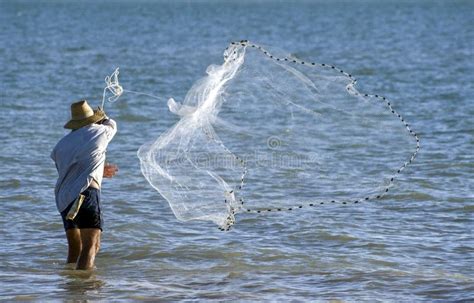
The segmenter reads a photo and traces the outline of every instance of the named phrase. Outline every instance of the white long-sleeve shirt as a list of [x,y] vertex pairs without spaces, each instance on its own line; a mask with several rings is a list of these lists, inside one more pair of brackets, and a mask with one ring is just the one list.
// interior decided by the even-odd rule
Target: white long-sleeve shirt
[[55,189],[56,204],[59,212],[62,212],[71,203],[77,198],[79,194],[89,187],[93,179],[100,187],[102,180],[107,146],[117,132],[116,122],[111,119],[107,119],[101,124],[91,124],[80,128],[71,132],[62,138],[57,144],[51,153],[51,157],[54,161],[59,175]]

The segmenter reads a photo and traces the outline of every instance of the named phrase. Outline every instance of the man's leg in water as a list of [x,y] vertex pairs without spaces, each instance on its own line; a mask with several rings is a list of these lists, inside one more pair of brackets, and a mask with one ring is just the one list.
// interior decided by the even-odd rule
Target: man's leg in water
[[80,236],[82,245],[82,249],[77,263],[76,269],[89,269],[93,268],[96,254],[98,253],[100,246],[100,242],[101,230],[97,228],[85,228],[80,230]]
[[74,228],[66,230],[67,241],[68,243],[68,252],[67,263],[75,263],[77,262],[82,250],[81,235],[80,229]]

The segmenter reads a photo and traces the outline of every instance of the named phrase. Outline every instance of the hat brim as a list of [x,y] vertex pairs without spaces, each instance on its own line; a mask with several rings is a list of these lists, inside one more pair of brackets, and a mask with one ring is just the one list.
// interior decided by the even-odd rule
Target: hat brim
[[98,110],[94,110],[94,114],[91,116],[84,119],[78,120],[71,120],[67,122],[64,126],[64,128],[69,129],[77,129],[90,124],[95,123],[105,118],[105,113],[102,111]]

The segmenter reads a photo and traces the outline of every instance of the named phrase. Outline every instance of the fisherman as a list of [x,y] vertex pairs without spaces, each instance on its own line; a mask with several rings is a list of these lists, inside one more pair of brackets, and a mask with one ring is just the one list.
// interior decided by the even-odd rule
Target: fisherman
[[112,178],[119,169],[116,165],[105,163],[107,146],[117,132],[116,122],[108,117],[102,109],[93,110],[85,99],[71,105],[71,119],[63,127],[73,130],[59,141],[51,153],[51,157],[54,161],[59,175],[55,188],[55,195],[57,208],[62,217],[68,244],[68,252],[67,263],[76,263],[76,269],[90,269],[94,267],[95,257],[99,250],[103,221],[101,210],[100,191],[103,177]]

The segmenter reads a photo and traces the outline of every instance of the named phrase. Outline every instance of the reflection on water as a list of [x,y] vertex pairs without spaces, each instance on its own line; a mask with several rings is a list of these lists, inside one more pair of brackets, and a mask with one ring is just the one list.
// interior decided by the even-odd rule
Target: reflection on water
[[86,271],[80,270],[70,270],[64,270],[59,273],[60,276],[64,278],[64,282],[59,285],[59,288],[64,290],[68,296],[76,298],[91,297],[100,294],[100,290],[106,283],[97,275],[96,270],[90,270]]

